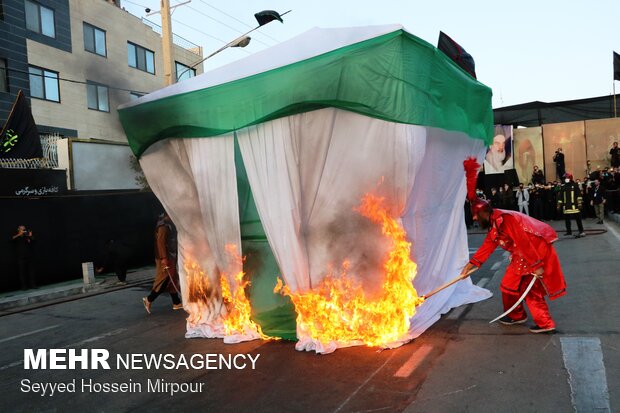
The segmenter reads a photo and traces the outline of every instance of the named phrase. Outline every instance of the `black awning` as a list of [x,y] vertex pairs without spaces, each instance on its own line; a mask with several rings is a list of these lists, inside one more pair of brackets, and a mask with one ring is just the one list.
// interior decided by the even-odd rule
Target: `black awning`
[[[531,127],[546,124],[595,119],[611,118],[614,117],[614,108],[613,95],[592,98],[548,103],[537,101],[494,109],[494,121],[496,124]],[[620,104],[620,95],[617,95],[617,104]]]

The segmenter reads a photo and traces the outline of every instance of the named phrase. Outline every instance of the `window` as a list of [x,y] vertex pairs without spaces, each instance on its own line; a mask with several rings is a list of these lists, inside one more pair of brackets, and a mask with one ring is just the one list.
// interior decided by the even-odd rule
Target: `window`
[[154,52],[132,43],[128,42],[128,62],[129,66],[153,74],[155,73]]
[[100,111],[109,112],[108,86],[98,84],[88,81],[87,84],[87,96],[88,108],[91,109]]
[[130,101],[133,101],[143,96],[145,95],[143,93],[135,92],[130,92]]
[[84,22],[83,25],[84,42],[84,46],[85,50],[102,56],[106,56],[106,32],[96,27]]
[[7,61],[4,59],[0,59],[0,92],[8,92],[9,90],[8,84],[8,80]]
[[54,10],[41,5],[40,4],[30,0],[25,0],[26,24],[27,29],[50,37],[55,38],[55,27]]
[[59,89],[59,81],[58,72],[51,71],[46,69],[30,66],[29,69],[29,75],[30,91],[31,97],[52,101],[60,102]]
[[188,79],[195,76],[196,74],[196,69],[190,67],[175,61],[176,79],[178,81]]

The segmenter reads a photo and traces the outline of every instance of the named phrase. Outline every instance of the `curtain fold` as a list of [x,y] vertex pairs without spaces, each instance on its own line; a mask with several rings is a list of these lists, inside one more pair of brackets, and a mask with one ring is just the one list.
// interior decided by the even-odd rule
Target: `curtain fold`
[[234,154],[234,136],[231,134],[217,138],[172,139],[159,143],[145,153],[140,162],[151,187],[177,227],[179,250],[179,271],[184,307],[188,313],[186,337],[223,337],[225,342],[239,342],[258,338],[258,334],[246,333],[226,334],[222,318],[227,314],[223,302],[219,278],[224,275],[233,291],[239,287],[239,280],[234,276],[242,271],[241,248]]
[[[425,154],[412,192],[408,200],[403,220],[404,227],[413,243],[413,257],[418,266],[418,275],[413,283],[420,295],[425,294],[457,276],[469,258],[466,228],[463,215],[466,190],[463,160],[470,156],[482,159],[486,149],[481,141],[468,138],[464,133],[447,131],[435,128],[427,128],[427,138]],[[459,306],[484,300],[492,296],[490,291],[473,285],[469,277],[439,293],[419,307],[411,322],[410,338],[417,337],[451,309]]]

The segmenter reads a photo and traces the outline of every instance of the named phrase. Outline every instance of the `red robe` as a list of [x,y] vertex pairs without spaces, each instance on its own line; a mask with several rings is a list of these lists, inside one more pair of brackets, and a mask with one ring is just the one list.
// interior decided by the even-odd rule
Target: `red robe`
[[510,263],[500,285],[502,292],[509,294],[519,294],[519,286],[523,277],[532,273],[542,267],[543,271],[542,281],[549,299],[558,298],[566,293],[566,285],[558,257],[552,245],[558,238],[556,232],[548,225],[519,212],[495,209],[490,217],[491,227],[482,245],[472,257],[470,263],[478,267],[482,265],[499,245],[505,250],[511,253]]

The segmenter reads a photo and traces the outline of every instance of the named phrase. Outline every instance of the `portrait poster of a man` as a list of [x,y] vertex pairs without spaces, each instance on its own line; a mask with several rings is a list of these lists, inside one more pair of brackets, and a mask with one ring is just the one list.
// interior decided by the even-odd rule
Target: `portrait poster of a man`
[[513,153],[513,133],[512,126],[495,125],[493,142],[487,150],[484,162],[484,168],[485,174],[497,174],[502,173],[506,170],[514,168]]

